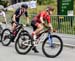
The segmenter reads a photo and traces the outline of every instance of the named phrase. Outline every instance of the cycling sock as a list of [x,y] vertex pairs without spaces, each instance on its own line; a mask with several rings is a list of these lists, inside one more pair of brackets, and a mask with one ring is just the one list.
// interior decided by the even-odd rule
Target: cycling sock
[[34,40],[36,40],[36,36],[35,32],[32,32],[32,36]]

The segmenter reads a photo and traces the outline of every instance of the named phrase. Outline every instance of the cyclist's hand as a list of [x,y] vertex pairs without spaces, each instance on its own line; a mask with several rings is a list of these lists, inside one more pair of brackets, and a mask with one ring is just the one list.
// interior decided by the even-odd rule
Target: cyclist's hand
[[53,32],[57,32],[57,30],[55,29],[53,29]]
[[47,24],[43,23],[43,24],[46,28],[50,28],[49,27]]

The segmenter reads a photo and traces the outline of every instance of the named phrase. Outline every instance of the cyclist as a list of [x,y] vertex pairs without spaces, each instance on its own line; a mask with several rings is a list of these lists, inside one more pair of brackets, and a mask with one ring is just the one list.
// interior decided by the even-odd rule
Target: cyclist
[[0,10],[0,16],[4,17],[3,18],[2,24],[3,23],[7,24],[6,23],[6,15],[2,8]]
[[12,17],[12,33],[15,29],[17,24],[19,24],[20,17],[24,14],[26,17],[27,21],[27,25],[29,25],[29,20],[28,13],[27,8],[28,10],[28,5],[26,4],[22,4],[20,8],[17,9]]
[[[31,25],[33,28],[33,30],[32,35],[34,40],[36,40],[36,35],[40,33],[40,31],[42,31],[44,27],[50,27],[51,30],[53,30],[53,28],[51,24],[51,19],[50,15],[51,15],[54,9],[55,8],[53,8],[49,6],[45,9],[47,10],[42,11],[36,16],[32,19],[31,24]],[[38,53],[40,51],[37,50],[35,44],[34,47],[32,50],[34,50],[34,52]],[[46,20],[48,24],[45,23]]]

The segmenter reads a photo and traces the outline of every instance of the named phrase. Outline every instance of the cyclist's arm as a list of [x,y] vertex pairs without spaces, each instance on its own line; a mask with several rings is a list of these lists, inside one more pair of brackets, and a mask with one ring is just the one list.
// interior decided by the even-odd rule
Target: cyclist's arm
[[25,12],[26,20],[27,20],[27,24],[29,24],[29,19],[28,12]]
[[49,27],[49,25],[45,24],[44,19],[43,21],[43,17],[40,17],[41,22],[45,27]]
[[47,19],[48,25],[50,29],[50,31],[54,32],[53,31],[53,28],[51,22],[51,17],[49,16],[47,16]]
[[46,28],[50,28],[51,29],[49,30],[53,32],[53,28],[51,23],[45,24],[44,22],[43,24]]
[[45,24],[43,20],[42,24],[46,27],[49,28],[53,31],[53,28],[51,23],[50,16],[48,16],[47,19],[48,24]]
[[29,23],[29,17],[26,17],[27,23],[28,25]]
[[3,17],[5,22],[6,22],[6,15],[4,11],[1,13],[3,13]]
[[49,25],[45,24],[45,23],[42,16],[40,18],[41,23],[46,27],[49,27]]
[[16,22],[16,18],[15,20],[16,16],[14,13],[12,20],[15,22]]
[[47,16],[47,19],[48,25],[51,31],[53,31],[53,26],[52,28],[51,20],[50,16]]
[[[44,12],[42,12],[40,16],[41,16],[40,19],[41,23],[46,27],[49,27],[50,24],[45,24],[45,23],[43,19],[43,18],[46,13]],[[48,23],[50,23],[50,17],[49,16],[47,17]]]
[[6,24],[7,20],[6,21],[6,17],[3,17],[4,21],[1,22],[5,24]]
[[48,25],[53,32],[53,28],[51,23],[48,23]]
[[44,23],[43,18],[44,17],[40,17],[40,20],[42,24]]

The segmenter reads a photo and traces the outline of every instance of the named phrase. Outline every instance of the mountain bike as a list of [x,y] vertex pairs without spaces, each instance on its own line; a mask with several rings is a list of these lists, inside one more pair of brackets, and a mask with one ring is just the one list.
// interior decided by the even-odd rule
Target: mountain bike
[[[39,35],[37,35],[36,42],[33,38],[29,33],[22,34],[22,36],[20,36],[21,35],[21,32],[15,43],[15,49],[16,49],[17,53],[25,55],[24,54],[27,54],[37,44],[38,46],[39,42],[42,43],[42,50],[45,56],[52,58],[57,57],[62,51],[63,50],[63,42],[62,42],[62,39],[58,36],[57,35],[53,35],[51,34],[50,29],[42,31]],[[45,35],[46,32],[47,36],[44,37],[43,35]],[[43,37],[44,40],[41,39]],[[40,41],[41,41],[41,42]],[[34,43],[35,42],[35,43]]]
[[2,31],[1,40],[3,46],[7,46],[12,42],[16,41],[16,40],[18,37],[20,33],[28,33],[25,29],[24,31],[24,26],[21,24],[17,24],[16,28],[12,33],[11,30],[8,28],[7,28]]
[[7,24],[4,22],[0,22],[0,43],[1,41],[1,36],[3,29],[2,24]]

